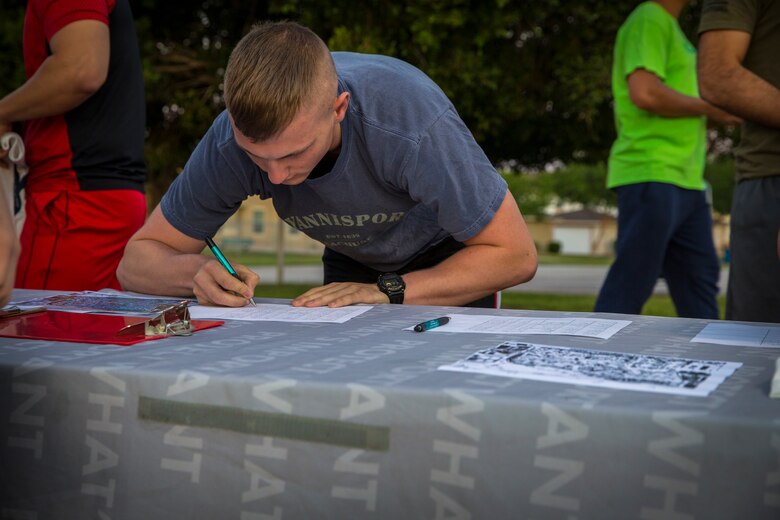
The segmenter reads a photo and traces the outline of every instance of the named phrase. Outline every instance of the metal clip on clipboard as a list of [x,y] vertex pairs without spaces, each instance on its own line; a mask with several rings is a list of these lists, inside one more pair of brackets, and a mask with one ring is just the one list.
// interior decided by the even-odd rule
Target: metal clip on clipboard
[[4,318],[13,317],[41,312],[46,310],[46,306],[39,306],[33,307],[21,308],[15,305],[10,305],[0,309],[0,319]]
[[157,316],[141,322],[123,327],[116,335],[119,336],[131,336],[151,338],[151,337],[170,336],[188,336],[193,334],[192,324],[188,307],[189,301],[185,300],[173,305],[165,306],[153,309],[160,312]]

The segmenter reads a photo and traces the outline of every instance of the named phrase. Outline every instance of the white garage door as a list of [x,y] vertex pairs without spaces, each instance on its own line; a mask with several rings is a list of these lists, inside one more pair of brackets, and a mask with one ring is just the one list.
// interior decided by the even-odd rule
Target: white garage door
[[591,255],[590,242],[590,230],[585,228],[578,228],[556,227],[553,231],[553,240],[558,241],[561,245],[561,254],[575,254]]

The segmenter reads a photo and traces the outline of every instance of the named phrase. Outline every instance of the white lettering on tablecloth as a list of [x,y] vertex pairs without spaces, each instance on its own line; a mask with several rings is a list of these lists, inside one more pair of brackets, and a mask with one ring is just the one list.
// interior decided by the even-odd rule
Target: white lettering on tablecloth
[[[116,441],[115,435],[121,435],[123,427],[122,423],[111,419],[114,408],[123,409],[125,405],[126,383],[103,367],[95,367],[89,371],[93,377],[112,388],[117,392],[107,393],[99,393],[89,392],[88,401],[90,405],[96,405],[100,407],[99,418],[87,418],[86,427],[85,444],[88,449],[88,460],[82,467],[82,475],[81,494],[98,497],[105,500],[105,507],[109,509],[113,508],[116,484],[116,479],[112,475],[112,470],[119,465],[119,455],[106,445]],[[99,509],[98,513],[101,517],[110,518],[105,511]]]
[[15,381],[11,387],[13,394],[20,394],[27,396],[9,416],[9,424],[17,425],[21,435],[16,436],[9,434],[6,442],[9,447],[29,450],[35,459],[40,460],[43,454],[45,418],[43,414],[32,415],[31,409],[47,395],[47,388],[43,385],[19,382],[18,379],[38,370],[52,366],[53,362],[39,358],[32,358],[20,366],[14,368],[13,375]]
[[[584,473],[584,462],[537,453],[534,459],[534,467],[554,471],[555,476],[531,492],[530,503],[543,507],[564,510],[570,512],[576,512],[580,510],[580,500],[572,496],[565,496],[561,491],[563,487],[579,478]],[[588,425],[550,403],[542,403],[541,411],[548,419],[547,433],[537,438],[536,446],[537,450],[546,450],[575,442],[586,440],[590,431]]]
[[666,519],[671,518],[678,520],[694,519],[693,515],[679,511],[683,506],[680,499],[683,495],[694,496],[698,493],[698,485],[696,481],[700,473],[700,466],[698,462],[676,451],[686,447],[701,446],[704,439],[701,433],[683,424],[679,419],[694,417],[700,413],[670,412],[654,412],[652,418],[653,422],[673,432],[674,436],[650,441],[647,452],[673,467],[674,475],[644,475],[644,486],[648,488],[661,491],[663,495],[663,505],[659,507],[642,507],[640,516],[644,520]]
[[572,386],[564,388],[555,396],[568,405],[581,407],[584,410],[592,410],[598,403],[607,399],[612,395],[611,390],[599,388],[582,386]]
[[385,407],[386,401],[385,396],[372,388],[364,385],[356,384],[348,384],[347,387],[350,391],[350,400],[349,405],[341,410],[340,415],[341,420],[351,419],[371,412],[381,410]]
[[412,340],[398,340],[391,343],[385,344],[376,344],[369,347],[352,352],[326,358],[321,358],[314,362],[305,363],[295,367],[292,370],[308,373],[323,374],[343,369],[347,367],[372,361],[382,357],[395,355],[400,351],[418,347],[425,342]]
[[[397,386],[409,380],[417,378],[424,374],[428,374],[435,373],[440,365],[451,363],[452,357],[450,353],[445,353],[437,356],[433,355],[415,364],[403,365],[391,368],[385,372],[376,373],[360,379],[361,383],[385,387]],[[493,375],[493,379],[497,379]]]
[[208,385],[211,376],[202,373],[187,371],[182,371],[177,377],[176,382],[168,387],[167,394],[168,397],[174,396],[179,394],[197,389]]
[[[262,459],[288,461],[288,448],[274,446],[272,437],[264,436],[261,444],[255,443],[245,445],[245,453],[244,468],[249,476],[249,488],[241,493],[241,501],[245,508],[250,503],[265,500],[285,492],[286,482],[248,457],[258,457]],[[298,382],[290,379],[281,379],[253,386],[253,397],[277,411],[288,414],[292,413],[293,406],[291,402],[278,395],[274,395],[275,392],[295,387]],[[261,504],[252,504],[253,506],[266,505],[272,505],[272,513],[242,510],[240,520],[281,520],[283,513],[283,509],[272,502],[265,502]]]
[[432,469],[430,475],[431,485],[429,489],[429,496],[435,503],[435,519],[449,518],[471,519],[471,512],[435,484],[441,484],[468,490],[475,490],[475,477],[465,474],[463,466],[464,459],[477,459],[479,455],[478,443],[481,436],[481,430],[476,426],[467,422],[461,416],[484,412],[484,401],[458,390],[445,390],[445,393],[456,400],[457,404],[437,409],[436,419],[467,439],[468,443],[459,443],[436,438],[433,442],[433,452],[446,455],[449,460],[447,470],[437,469]]
[[[185,435],[188,431],[187,426],[176,425],[164,434],[163,439],[164,445],[172,447],[179,452],[189,450],[189,458],[178,458],[162,457],[160,464],[161,469],[189,474],[190,482],[199,485],[203,460],[202,453],[204,442],[202,438],[192,435]],[[169,397],[192,391],[207,386],[211,376],[197,372],[189,371],[183,371],[178,374],[176,381],[168,387],[166,395]]]
[[[358,461],[358,458],[370,458],[374,455],[362,449],[350,449],[339,455],[334,464],[334,471],[340,474],[333,477],[341,479],[347,478],[352,482],[359,480],[362,486],[355,486],[333,485],[331,489],[331,496],[335,498],[363,502],[365,511],[376,511],[378,488],[378,480],[374,478],[368,478],[364,476],[375,477],[379,475],[380,467],[378,463],[367,460]],[[347,386],[350,391],[349,405],[340,411],[340,420],[346,420],[384,409],[386,402],[385,396],[368,386],[357,384],[348,384]]]
[[166,446],[190,450],[191,455],[190,459],[178,459],[162,457],[160,467],[163,469],[188,474],[192,483],[199,484],[202,464],[202,459],[203,439],[195,436],[187,436],[185,434],[189,428],[177,424],[164,434],[163,441]]
[[[241,493],[241,502],[245,504],[259,500],[264,500],[284,492],[286,483],[281,479],[262,467],[245,458],[244,463],[244,469],[250,474],[250,482],[249,489]],[[264,437],[262,444],[248,444],[245,448],[245,455],[258,457],[266,459],[287,460],[288,454],[287,448],[273,446],[273,439],[269,437]],[[275,505],[271,514],[246,511],[241,512],[241,520],[278,520],[282,518],[283,511],[281,507]]]
[[[376,478],[369,478],[365,480],[365,487],[350,486],[352,487],[334,485],[331,489],[331,495],[335,498],[363,502],[365,511],[375,511],[378,491],[378,482]],[[371,456],[365,450],[357,449],[353,449],[347,451],[338,457],[334,465],[334,471],[353,475],[362,476],[367,475],[376,477],[379,473],[379,464],[375,462],[367,462],[357,461],[358,457],[365,456]]]
[[12,387],[12,393],[29,396],[10,414],[9,423],[23,427],[26,433],[31,432],[31,436],[8,436],[7,443],[8,447],[27,449],[31,451],[35,459],[41,459],[43,451],[43,429],[46,418],[42,415],[35,415],[28,413],[34,406],[46,396],[48,390],[42,385],[13,382]]
[[273,392],[295,387],[297,382],[291,379],[281,379],[254,386],[253,391],[253,396],[260,401],[280,412],[288,414],[292,413],[292,403],[284,398],[273,395]]

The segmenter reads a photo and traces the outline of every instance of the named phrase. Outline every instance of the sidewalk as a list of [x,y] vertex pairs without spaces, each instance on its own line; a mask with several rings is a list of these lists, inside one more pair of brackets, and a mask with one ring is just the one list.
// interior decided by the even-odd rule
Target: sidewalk
[[[527,283],[510,288],[505,290],[533,293],[597,295],[609,266],[544,265],[540,265],[534,279]],[[318,284],[322,283],[322,268],[320,264],[310,266],[285,266],[283,273],[283,283],[289,283]],[[277,270],[276,266],[259,266],[250,268],[261,276],[261,283],[277,284]],[[728,277],[728,268],[722,268],[721,273],[719,290],[720,294],[725,294]],[[667,286],[663,280],[659,280],[654,290],[654,294],[668,294]]]

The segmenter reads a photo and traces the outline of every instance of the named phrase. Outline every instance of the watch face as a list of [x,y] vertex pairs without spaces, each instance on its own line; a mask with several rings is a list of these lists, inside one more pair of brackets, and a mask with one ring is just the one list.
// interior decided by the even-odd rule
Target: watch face
[[388,278],[386,277],[382,279],[382,283],[384,287],[387,291],[393,292],[404,289],[404,286],[402,280],[400,280],[400,277],[396,278]]
[[404,294],[405,284],[401,276],[394,273],[380,274],[377,284],[380,290],[388,296],[391,303],[402,303]]

